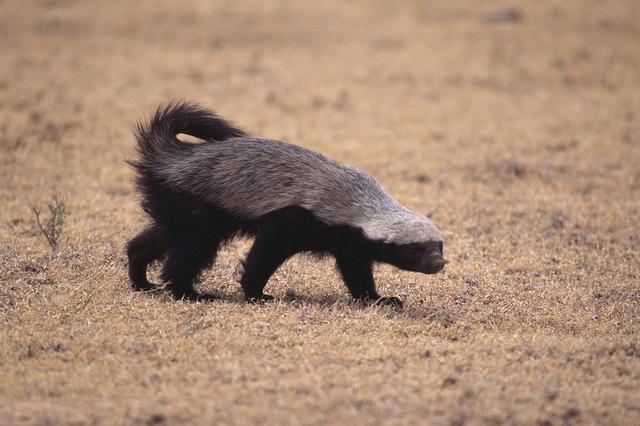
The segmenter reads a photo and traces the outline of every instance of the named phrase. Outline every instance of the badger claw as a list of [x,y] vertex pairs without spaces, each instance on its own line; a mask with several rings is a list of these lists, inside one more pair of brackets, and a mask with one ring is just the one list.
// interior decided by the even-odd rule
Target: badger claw
[[159,287],[157,287],[153,284],[147,281],[143,281],[145,282],[136,282],[132,283],[132,287],[135,291],[146,292],[157,289]]
[[172,296],[177,300],[182,300],[187,301],[194,302],[201,301],[199,302],[215,300],[218,298],[212,294],[201,294],[194,291],[172,291]]
[[399,309],[403,309],[404,305],[403,301],[399,298],[395,296],[392,296],[388,297],[381,297],[376,300],[373,304],[375,306],[388,306]]
[[248,296],[245,296],[245,301],[249,302],[250,303],[263,303],[275,300],[275,297],[271,295],[262,293],[261,295],[252,297]]

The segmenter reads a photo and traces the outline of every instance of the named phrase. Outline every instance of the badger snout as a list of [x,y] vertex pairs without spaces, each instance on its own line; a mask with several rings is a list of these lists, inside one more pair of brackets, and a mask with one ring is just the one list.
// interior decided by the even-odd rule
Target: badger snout
[[443,255],[438,252],[432,252],[423,258],[420,267],[420,272],[428,274],[434,274],[442,270],[447,262],[444,258]]
[[402,245],[396,245],[390,244],[383,246],[382,252],[380,256],[382,260],[395,266],[401,269],[428,274],[434,274],[442,270],[447,262],[443,256],[443,245],[441,241],[429,241],[427,242],[413,243]]
[[443,256],[443,244],[441,240],[437,242],[432,242],[427,245],[425,253],[420,263],[420,272],[428,274],[434,274],[442,270],[447,262]]

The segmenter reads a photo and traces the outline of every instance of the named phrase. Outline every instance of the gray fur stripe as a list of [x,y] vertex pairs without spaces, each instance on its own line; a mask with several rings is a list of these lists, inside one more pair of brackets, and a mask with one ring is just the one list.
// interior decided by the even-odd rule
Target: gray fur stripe
[[290,206],[299,206],[311,211],[321,220],[330,225],[346,224],[360,227],[368,238],[400,244],[429,241],[441,241],[442,237],[439,231],[428,218],[406,209],[393,198],[369,175],[355,168],[339,164],[318,153],[293,145],[277,141],[247,137],[239,137],[216,142],[198,145],[186,156],[169,156],[159,160],[158,173],[173,187],[177,187],[211,203],[241,218],[254,219],[273,211]]

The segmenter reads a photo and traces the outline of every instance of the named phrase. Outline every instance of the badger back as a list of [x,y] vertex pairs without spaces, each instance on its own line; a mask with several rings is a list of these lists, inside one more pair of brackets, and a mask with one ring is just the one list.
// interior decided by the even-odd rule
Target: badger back
[[273,211],[292,206],[304,207],[327,225],[346,225],[360,227],[368,238],[400,243],[429,240],[437,230],[428,219],[405,208],[394,199],[369,175],[355,168],[339,164],[316,152],[294,145],[272,140],[242,137],[197,146],[188,157],[173,159],[159,168],[172,186],[181,188],[241,219],[255,219]]

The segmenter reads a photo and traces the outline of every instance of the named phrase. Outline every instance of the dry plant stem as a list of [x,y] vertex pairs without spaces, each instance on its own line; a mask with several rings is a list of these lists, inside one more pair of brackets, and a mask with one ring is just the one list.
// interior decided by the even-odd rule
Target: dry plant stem
[[48,204],[50,215],[47,221],[43,225],[41,218],[41,212],[39,208],[33,207],[31,208],[36,218],[36,222],[40,231],[45,237],[52,250],[55,252],[57,248],[60,236],[61,236],[64,222],[65,208],[64,201],[57,196],[54,196]]

